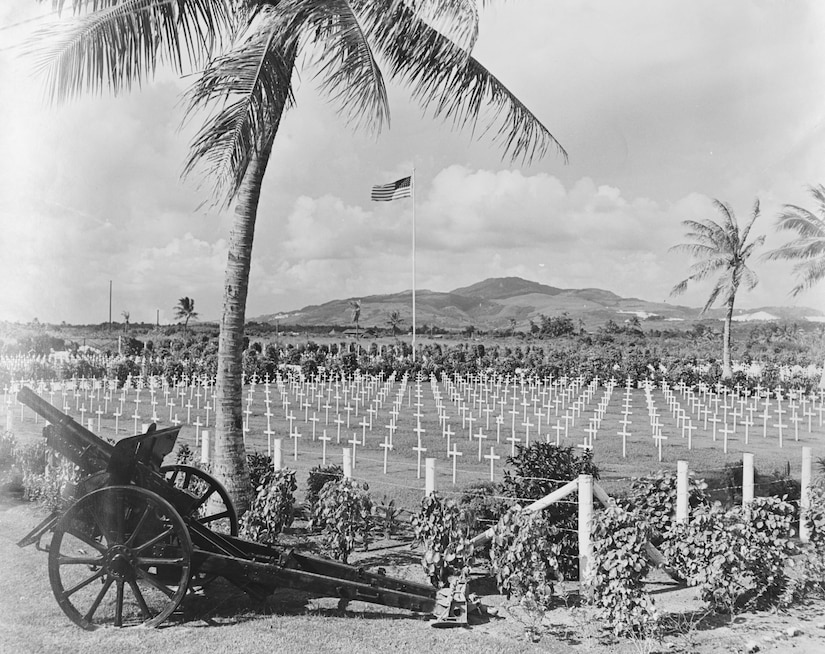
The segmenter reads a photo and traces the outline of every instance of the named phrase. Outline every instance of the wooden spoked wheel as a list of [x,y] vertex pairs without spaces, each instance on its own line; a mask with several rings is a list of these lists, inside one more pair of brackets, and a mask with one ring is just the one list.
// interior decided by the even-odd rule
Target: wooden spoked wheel
[[234,536],[238,535],[238,517],[227,491],[219,481],[206,472],[196,467],[180,464],[161,466],[160,471],[165,477],[168,483],[193,495],[198,500],[185,517],[192,517],[213,531]]
[[76,501],[57,522],[49,549],[49,573],[52,590],[61,608],[72,621],[85,629],[92,630],[102,626],[157,626],[173,613],[186,594],[191,573],[192,544],[184,521],[171,504],[153,492],[134,486],[111,486],[94,491]]

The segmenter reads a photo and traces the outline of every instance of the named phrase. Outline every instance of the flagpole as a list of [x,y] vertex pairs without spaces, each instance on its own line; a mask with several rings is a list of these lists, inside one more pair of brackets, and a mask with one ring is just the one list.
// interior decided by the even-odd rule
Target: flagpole
[[412,208],[412,358],[415,362],[416,348],[416,260],[415,256],[416,248],[416,242],[415,238],[416,234],[415,197],[415,168],[413,165],[411,182]]

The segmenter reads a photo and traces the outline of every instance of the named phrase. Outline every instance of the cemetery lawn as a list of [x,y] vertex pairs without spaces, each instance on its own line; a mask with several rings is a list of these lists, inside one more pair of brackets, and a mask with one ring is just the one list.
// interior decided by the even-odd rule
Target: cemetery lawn
[[[597,621],[576,606],[573,586],[569,606],[560,601],[544,618],[542,640],[536,644],[524,638],[524,618],[517,606],[496,593],[495,588],[480,577],[476,590],[491,614],[469,628],[433,629],[426,616],[353,601],[344,612],[338,609],[337,600],[289,590],[278,590],[263,603],[255,602],[230,585],[219,581],[210,586],[205,596],[191,595],[185,600],[183,615],[173,617],[158,629],[130,628],[85,632],[69,621],[56,604],[48,581],[47,555],[31,547],[20,549],[14,543],[43,517],[34,506],[2,499],[0,507],[0,651],[21,654],[40,652],[130,654],[175,654],[283,652],[291,653],[356,652],[426,652],[453,653],[590,652],[603,653],[644,651],[713,653],[721,651],[742,652],[750,641],[758,643],[761,651],[812,654],[825,651],[825,602],[819,601],[781,613],[745,613],[735,617],[704,615],[692,589],[679,588],[658,572],[650,578],[650,589],[670,628],[662,641],[643,643],[614,639],[599,632]],[[417,554],[407,543],[377,544],[369,552],[359,552],[354,561],[370,568],[385,567],[390,575],[419,580],[423,577]],[[788,637],[788,629],[800,632]]]

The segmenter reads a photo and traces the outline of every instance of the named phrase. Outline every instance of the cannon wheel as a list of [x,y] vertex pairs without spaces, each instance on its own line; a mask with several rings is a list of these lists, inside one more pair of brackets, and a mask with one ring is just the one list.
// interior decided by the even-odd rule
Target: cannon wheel
[[184,522],[172,505],[155,493],[135,486],[111,486],[94,491],[82,497],[67,510],[56,525],[49,549],[49,573],[52,590],[61,608],[72,621],[85,629],[92,630],[102,626],[158,626],[178,607],[186,593],[191,573],[192,543]]
[[168,483],[197,497],[198,501],[189,514],[183,517],[193,516],[201,523],[213,530],[233,536],[237,536],[239,527],[237,514],[228,493],[222,484],[211,475],[197,467],[180,464],[161,466],[160,471],[165,477]]

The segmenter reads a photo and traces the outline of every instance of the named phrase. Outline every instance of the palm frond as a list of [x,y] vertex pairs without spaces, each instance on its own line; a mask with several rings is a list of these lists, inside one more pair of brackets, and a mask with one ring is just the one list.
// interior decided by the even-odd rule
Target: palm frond
[[392,76],[412,88],[413,98],[436,117],[451,118],[454,126],[469,124],[474,131],[483,120],[482,133],[493,132],[493,140],[503,145],[504,155],[527,161],[544,156],[552,145],[566,161],[567,153],[544,125],[494,75],[457,45],[417,16],[406,3],[392,0],[359,0],[359,14],[371,41],[387,61]]
[[321,90],[336,103],[349,124],[358,127],[366,126],[378,133],[389,120],[389,108],[383,76],[375,59],[366,34],[349,0],[285,0],[276,6],[277,18],[286,34],[303,35],[302,47],[311,49],[316,57],[314,62],[319,68],[318,76],[322,79]]
[[[167,63],[179,72],[187,66],[197,66],[207,59],[233,20],[233,0],[73,0],[74,17],[38,31],[29,52],[35,56],[35,66],[45,77],[49,96],[56,101],[64,101],[85,92],[101,92],[107,88],[116,94],[141,83],[155,72],[158,63]],[[56,9],[63,10],[64,0],[55,0]]]
[[819,258],[801,262],[794,267],[793,271],[798,280],[797,284],[791,291],[791,296],[796,296],[802,292],[810,288],[825,278],[825,256]]
[[236,47],[211,62],[187,94],[188,107],[185,119],[191,116],[193,112],[218,100],[224,103],[222,108],[208,118],[194,138],[184,169],[184,175],[189,175],[203,163],[207,175],[217,181],[214,196],[227,204],[235,197],[250,163],[274,136],[283,113],[293,102],[291,80],[297,48],[296,41],[288,36],[285,44],[281,23],[273,20],[263,20],[253,26],[250,32]]

